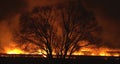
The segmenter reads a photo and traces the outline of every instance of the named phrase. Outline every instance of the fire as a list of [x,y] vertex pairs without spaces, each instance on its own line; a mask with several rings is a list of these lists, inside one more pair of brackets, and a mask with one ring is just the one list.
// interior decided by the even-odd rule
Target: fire
[[[79,51],[73,53],[73,55],[87,55],[87,56],[115,56],[115,57],[119,57],[120,56],[120,49],[111,49],[106,47],[100,47],[98,48],[99,47],[93,46],[92,44],[91,46],[82,47]],[[42,55],[43,57],[46,57],[47,53],[44,51],[40,49],[36,49],[36,48],[35,49],[33,48],[28,49],[31,51],[25,51],[25,50],[23,50],[22,48],[19,47],[16,47],[15,45],[11,47],[7,47],[5,48],[5,53],[7,53],[7,54],[38,54],[38,55]],[[56,55],[56,53],[55,52],[53,52],[53,55]],[[31,45],[31,47],[35,47]],[[32,51],[32,52],[31,52]]]
[[112,49],[106,48],[104,47],[98,48],[84,47],[85,48],[81,48],[78,52],[76,52],[72,55],[82,55],[95,56],[114,56],[119,57],[120,55],[120,50]]
[[[112,49],[114,50],[107,48],[97,48],[83,47],[85,48],[81,48],[78,52],[73,53],[73,55],[82,55],[95,56],[116,56],[116,57],[120,56],[120,50],[116,50]],[[41,51],[40,49],[36,50],[38,51],[33,53],[27,52],[26,52],[22,50],[19,48],[15,48],[13,49],[7,49],[6,52],[8,54],[35,54],[42,55],[46,57],[46,53]]]
[[16,49],[7,50],[6,53],[9,54],[25,54],[25,52],[20,49],[14,48]]
[[[81,48],[80,51],[73,53],[73,55],[82,55],[95,56],[112,56],[119,57],[120,55],[120,50],[114,50],[107,48],[93,48],[87,47],[89,48]],[[42,56],[46,57],[46,53],[43,53],[39,48],[38,51],[33,53],[27,52],[24,51],[18,48],[14,48],[16,49],[7,49],[6,53],[9,54],[33,54],[44,55]]]

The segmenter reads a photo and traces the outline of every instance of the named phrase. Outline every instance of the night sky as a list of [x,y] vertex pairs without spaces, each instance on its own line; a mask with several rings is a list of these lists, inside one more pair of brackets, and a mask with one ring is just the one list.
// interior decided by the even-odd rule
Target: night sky
[[91,10],[93,10],[96,16],[97,20],[101,25],[102,26],[104,31],[103,34],[104,39],[109,43],[105,43],[111,47],[118,47],[119,49],[120,45],[120,33],[119,35],[120,31],[120,27],[119,29],[120,25],[120,6],[119,8],[120,4],[119,5],[120,1],[118,0],[85,0],[86,2],[86,7],[90,9]]
[[[120,1],[118,0],[82,0],[83,4],[86,8],[86,9],[94,11],[95,15],[96,18],[99,23],[103,28],[103,35],[102,35],[105,42],[106,40],[106,43],[104,44],[113,48],[120,48],[119,45],[120,47],[120,27],[119,29],[120,21]],[[70,0],[0,0],[0,39],[1,43],[0,46],[6,45],[4,44],[6,43],[7,45],[7,41],[11,41],[12,36],[8,37],[8,35],[11,35],[12,31],[14,31],[16,29],[20,13],[21,13],[32,10],[33,7],[36,6],[45,6],[57,4],[61,3],[65,3],[69,1]]]

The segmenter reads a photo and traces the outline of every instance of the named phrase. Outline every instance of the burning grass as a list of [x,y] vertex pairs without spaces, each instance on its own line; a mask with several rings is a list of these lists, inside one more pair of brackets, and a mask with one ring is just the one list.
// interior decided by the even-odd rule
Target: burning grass
[[[120,50],[118,49],[112,49],[104,47],[97,48],[90,46],[91,47],[87,46],[89,47],[84,47],[82,48],[78,51],[72,54],[74,55],[78,55],[82,56],[80,55],[87,56],[112,56],[119,57],[120,55]],[[32,52],[27,52],[19,48],[6,48],[6,52],[4,53],[9,54],[29,54],[40,55],[44,55],[42,56],[46,57],[46,53],[41,51],[39,48],[36,52],[34,52],[30,53]],[[57,55],[55,53],[52,55]]]
[[118,49],[112,49],[105,47],[96,48],[94,47],[84,47],[82,48],[77,52],[74,53],[74,55],[82,55],[95,56],[115,56],[119,57],[120,55],[120,50]]

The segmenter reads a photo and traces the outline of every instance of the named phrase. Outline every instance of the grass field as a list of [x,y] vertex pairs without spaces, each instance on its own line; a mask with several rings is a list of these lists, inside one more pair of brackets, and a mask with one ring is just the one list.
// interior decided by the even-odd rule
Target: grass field
[[17,57],[13,56],[15,57],[7,56],[1,56],[0,59],[0,64],[120,64],[120,57],[113,57],[99,56],[74,56],[70,59],[61,59],[55,58],[51,60],[48,59],[40,56],[37,57],[37,56],[32,57],[31,55],[24,57],[24,55],[22,56]]

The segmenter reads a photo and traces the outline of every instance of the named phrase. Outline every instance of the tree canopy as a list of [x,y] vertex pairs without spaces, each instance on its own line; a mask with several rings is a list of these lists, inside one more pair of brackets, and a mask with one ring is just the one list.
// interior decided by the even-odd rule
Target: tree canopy
[[[91,44],[98,44],[102,42],[100,37],[98,37],[102,31],[100,26],[98,24],[93,13],[89,11],[88,11],[84,8],[80,2],[79,3],[75,3],[69,2],[68,4],[64,5],[49,6],[41,7],[35,7],[32,11],[32,12],[25,13],[21,15],[20,20],[20,29],[16,34],[18,35],[16,39],[17,39],[18,42],[26,43],[31,43],[37,46],[37,49],[40,49],[46,52],[48,57],[48,58],[52,58],[52,57],[54,54],[60,56],[60,58],[65,58],[68,54],[69,56],[71,55],[76,51],[77,51],[82,47],[87,46]],[[81,41],[87,41],[87,43],[83,45],[80,45]]]

